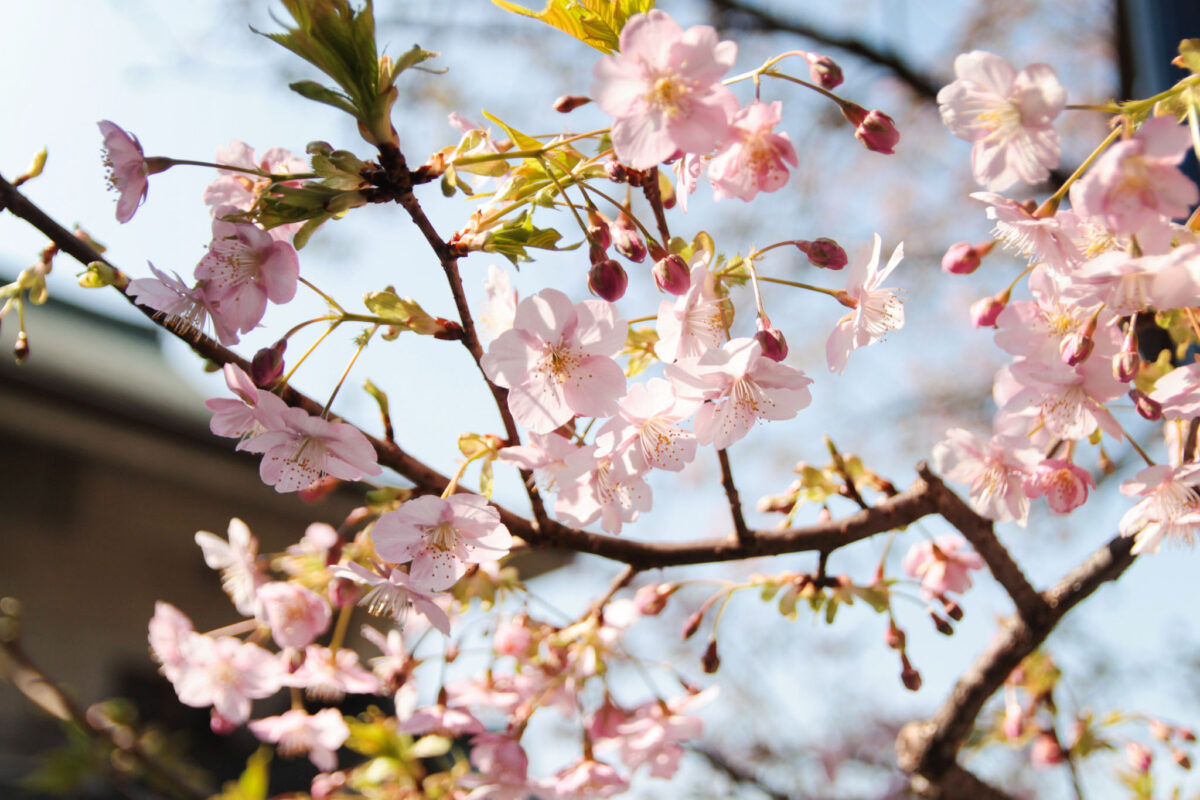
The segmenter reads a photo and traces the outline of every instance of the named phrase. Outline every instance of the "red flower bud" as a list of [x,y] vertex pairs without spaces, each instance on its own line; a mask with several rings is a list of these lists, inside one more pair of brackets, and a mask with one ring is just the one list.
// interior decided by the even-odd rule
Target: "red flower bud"
[[621,255],[638,264],[646,258],[647,250],[643,240],[634,223],[623,210],[616,220],[610,227],[614,247]]
[[[602,251],[611,246],[612,240],[609,220],[595,208],[589,208],[587,212],[588,221],[587,234],[592,245]],[[597,259],[593,258],[593,262]]]
[[702,657],[702,667],[705,673],[712,674],[718,670],[720,665],[720,660],[717,648],[717,642],[714,637],[709,643]]
[[847,102],[842,107],[842,112],[849,121],[856,126],[855,137],[870,150],[886,154],[893,154],[895,146],[900,138],[893,119],[888,115],[878,110],[867,111],[856,104]]
[[1075,330],[1063,338],[1060,344],[1060,356],[1063,362],[1070,366],[1076,366],[1084,362],[1090,355],[1094,348],[1094,339],[1084,331]]
[[822,268],[840,270],[849,262],[846,253],[834,240],[822,237],[812,241],[801,240],[796,242],[797,247],[805,254],[812,265]]
[[947,636],[953,636],[954,630],[949,621],[943,618],[931,610],[929,615],[934,624],[936,630],[941,634]]
[[897,627],[893,621],[885,631],[884,641],[889,648],[899,650],[903,650],[906,643],[906,636],[903,630]]
[[669,254],[663,258],[657,260],[652,272],[656,285],[660,291],[664,291],[674,295],[684,295],[690,287],[690,271],[686,262],[682,257],[676,254]]
[[977,328],[984,327],[995,327],[997,318],[1006,306],[1009,299],[1009,293],[1006,291],[991,297],[984,298],[972,304],[970,308],[970,314],[973,326]]
[[609,302],[614,302],[624,296],[628,283],[628,277],[624,269],[614,259],[604,259],[594,264],[588,274],[588,286],[590,291],[597,296]]
[[606,161],[604,167],[606,176],[610,181],[618,183],[625,183],[628,179],[628,170],[622,163],[614,159]]
[[1141,361],[1138,350],[1138,340],[1132,320],[1123,341],[1122,347],[1118,354],[1113,357],[1113,374],[1115,379],[1124,383],[1132,381],[1139,371]]
[[912,666],[907,657],[902,652],[901,657],[902,666],[901,679],[903,684],[907,690],[915,692],[921,688],[922,680],[920,673]]
[[256,386],[265,389],[271,388],[281,378],[284,368],[284,360],[283,356],[287,346],[287,339],[281,339],[271,346],[258,350],[252,358],[250,375]]
[[843,83],[843,74],[841,69],[830,57],[813,53],[806,53],[805,57],[810,69],[810,77],[813,82],[826,89],[832,89]]
[[776,362],[781,362],[786,358],[788,351],[787,343],[782,333],[776,328],[772,326],[769,319],[764,316],[759,316],[757,322],[758,330],[753,338],[759,343],[764,356]]
[[1129,397],[1133,400],[1136,410],[1141,416],[1149,421],[1157,421],[1162,418],[1162,407],[1160,403],[1139,390],[1134,389],[1129,392]]
[[568,113],[590,102],[591,98],[583,96],[567,95],[563,95],[556,99],[553,104],[553,109],[560,113]]

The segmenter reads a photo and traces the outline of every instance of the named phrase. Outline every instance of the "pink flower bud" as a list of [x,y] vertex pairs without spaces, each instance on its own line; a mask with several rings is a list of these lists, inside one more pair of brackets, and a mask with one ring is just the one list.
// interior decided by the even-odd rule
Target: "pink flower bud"
[[690,287],[690,271],[686,262],[682,257],[676,254],[670,254],[656,261],[652,273],[658,289],[677,296],[685,294]]
[[251,363],[250,375],[255,385],[261,388],[268,389],[275,385],[282,375],[284,368],[284,361],[283,356],[287,346],[287,339],[281,339],[271,346],[261,349],[255,353]]
[[614,247],[621,255],[638,264],[646,258],[647,250],[643,240],[633,221],[623,210],[610,227]]
[[1009,293],[1006,291],[990,297],[981,299],[970,306],[970,315],[973,326],[977,328],[986,327],[996,327],[996,319],[1006,306],[1009,299]]
[[339,577],[330,581],[326,595],[333,607],[339,609],[356,604],[363,594],[360,584],[346,578]]
[[[595,208],[589,208],[587,212],[588,221],[587,234],[592,245],[602,251],[611,246],[612,240],[609,220]],[[597,259],[593,258],[593,262]]]
[[1161,721],[1156,719],[1151,719],[1148,724],[1148,729],[1152,737],[1161,741],[1166,742],[1171,738],[1172,732],[1172,728]]
[[556,99],[553,104],[553,108],[556,112],[563,113],[568,113],[590,102],[591,98],[583,96],[567,95],[563,95]]
[[1121,350],[1113,358],[1113,374],[1115,379],[1123,383],[1131,382],[1140,369],[1141,360],[1138,351],[1138,341],[1134,326],[1131,322],[1124,338]]
[[787,343],[782,333],[776,328],[772,326],[769,319],[764,316],[758,316],[757,325],[758,330],[753,338],[759,343],[764,356],[776,362],[781,362],[786,358],[788,351]]
[[965,242],[960,242],[951,246],[944,256],[941,263],[944,271],[953,274],[970,274],[977,270],[981,263],[983,257],[987,255],[995,245],[993,240],[977,246]]
[[893,154],[900,137],[893,119],[888,115],[878,110],[867,111],[856,104],[847,102],[842,107],[842,112],[849,121],[856,126],[855,137],[870,150],[884,154]]
[[903,650],[906,642],[906,637],[904,632],[893,623],[890,623],[885,632],[884,640],[886,645],[890,648],[898,650]]
[[232,734],[239,726],[237,723],[223,716],[213,708],[210,717],[210,728],[214,734],[222,736]]
[[796,242],[797,247],[805,254],[812,265],[822,268],[837,270],[841,269],[849,262],[846,253],[834,240],[822,237],[812,241],[801,240]]
[[1066,757],[1055,736],[1049,732],[1040,732],[1034,740],[1030,753],[1031,764],[1038,768],[1046,768],[1063,763]]
[[676,587],[671,584],[654,584],[641,587],[636,593],[634,600],[635,607],[643,616],[656,616],[664,610],[668,599]]
[[1171,748],[1171,756],[1173,760],[1177,765],[1186,770],[1190,770],[1191,764],[1189,756],[1182,750],[1178,748]]
[[1133,400],[1136,410],[1141,416],[1149,421],[1157,421],[1162,418],[1162,407],[1160,403],[1139,390],[1134,389],[1129,392],[1129,397]]
[[1076,366],[1084,362],[1090,355],[1094,348],[1094,339],[1084,331],[1075,330],[1063,338],[1060,344],[1060,356],[1063,362],[1069,366]]
[[1070,461],[1062,459],[1044,459],[1023,484],[1024,493],[1032,500],[1045,495],[1052,511],[1065,515],[1087,501],[1089,488],[1094,488],[1095,484],[1090,474]]
[[628,179],[628,170],[622,163],[614,159],[605,162],[604,167],[606,176],[610,181],[618,183],[625,183]]
[[520,658],[528,649],[532,641],[532,633],[518,618],[502,622],[497,628],[493,639],[495,650],[498,654]]
[[628,283],[628,277],[624,269],[614,259],[603,259],[593,265],[588,274],[588,286],[590,291],[597,296],[609,302],[614,302],[624,296]]
[[714,637],[709,643],[702,657],[702,667],[705,673],[712,674],[718,670],[720,665],[720,660],[717,648],[717,642]]
[[813,53],[806,53],[805,57],[810,69],[810,77],[813,82],[826,89],[832,89],[843,83],[843,74],[841,68],[829,57]]
[[1189,742],[1196,742],[1196,737],[1190,728],[1180,727],[1176,731],[1183,740]]
[[684,624],[682,631],[682,638],[686,640],[696,633],[701,623],[704,609],[702,608],[688,617]]
[[1125,754],[1128,762],[1135,771],[1140,774],[1144,774],[1148,772],[1153,760],[1153,753],[1147,746],[1139,742],[1130,741],[1125,744]]

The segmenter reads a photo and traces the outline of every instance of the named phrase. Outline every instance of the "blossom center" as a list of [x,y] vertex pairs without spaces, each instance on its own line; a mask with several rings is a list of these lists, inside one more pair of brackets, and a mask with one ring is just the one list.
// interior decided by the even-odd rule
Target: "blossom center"
[[429,535],[428,541],[430,546],[441,551],[448,551],[454,549],[458,538],[458,534],[451,522],[445,521],[431,526],[427,526],[425,530]]
[[687,98],[690,93],[690,88],[687,83],[672,73],[668,73],[655,78],[650,91],[645,98],[648,103],[662,111],[667,117],[675,117],[682,112]]

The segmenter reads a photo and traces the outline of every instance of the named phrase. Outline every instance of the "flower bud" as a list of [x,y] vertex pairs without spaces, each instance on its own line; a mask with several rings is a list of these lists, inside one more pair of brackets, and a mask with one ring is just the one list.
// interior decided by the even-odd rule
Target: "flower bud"
[[1063,763],[1066,757],[1054,734],[1050,732],[1044,731],[1037,735],[1033,742],[1030,753],[1031,763],[1038,768],[1045,768]]
[[635,593],[634,604],[639,613],[645,616],[656,616],[664,610],[668,599],[675,590],[675,585],[669,584],[646,585],[642,587]]
[[1138,389],[1134,389],[1129,392],[1130,397],[1133,401],[1137,412],[1144,418],[1152,422],[1157,421],[1162,418],[1162,408],[1161,404]]
[[702,667],[705,673],[712,674],[718,670],[720,665],[720,660],[717,648],[717,642],[714,637],[709,643],[702,657]]
[[839,246],[837,242],[831,239],[822,237],[812,241],[798,240],[795,245],[805,254],[812,265],[822,268],[834,270],[840,270],[849,262],[844,249]]
[[638,264],[646,258],[647,250],[642,238],[631,218],[622,210],[616,220],[610,227],[614,247],[621,255]]
[[906,655],[901,654],[902,671],[900,676],[903,684],[907,690],[915,692],[921,688],[922,680],[920,673],[911,665]]
[[704,609],[702,608],[691,615],[686,619],[682,631],[682,638],[686,640],[696,633],[701,623]]
[[855,137],[870,150],[884,154],[893,154],[900,137],[893,119],[888,115],[878,110],[867,111],[857,104],[846,102],[841,109],[844,116],[856,126]]
[[652,272],[656,285],[660,291],[664,291],[677,296],[685,294],[690,287],[690,271],[686,262],[682,257],[676,254],[669,254],[655,262]]
[[1151,719],[1148,723],[1148,729],[1153,738],[1166,742],[1171,738],[1172,732],[1172,728],[1161,721],[1156,719]]
[[281,339],[271,346],[261,349],[255,353],[251,363],[250,375],[256,386],[265,389],[271,388],[282,376],[284,368],[284,361],[283,356],[287,346],[287,339]]
[[759,343],[764,356],[776,362],[781,362],[786,358],[788,351],[787,343],[782,333],[776,328],[772,326],[769,319],[765,316],[759,316],[757,320],[757,331],[753,338]]
[[1141,364],[1138,348],[1138,340],[1135,330],[1135,326],[1131,323],[1124,338],[1121,350],[1114,356],[1112,365],[1114,378],[1123,383],[1129,383],[1137,374]]
[[590,243],[602,251],[607,249],[612,243],[609,220],[604,215],[594,208],[589,208],[587,212],[588,222],[587,233]]
[[597,296],[609,302],[614,302],[624,296],[628,283],[628,277],[624,269],[614,259],[603,259],[594,264],[588,272],[588,286],[590,291]]
[[943,257],[941,264],[944,271],[953,274],[970,274],[977,270],[981,263],[982,259],[994,247],[995,241],[990,241],[978,246],[972,245],[967,242],[960,242],[951,246]]
[[893,621],[886,630],[884,638],[885,643],[890,649],[903,650],[906,642],[906,637],[904,631],[898,628]]
[[813,82],[826,89],[832,89],[843,83],[843,74],[841,69],[830,57],[813,53],[804,53],[810,69],[810,77]]
[[938,633],[947,636],[953,636],[954,630],[949,621],[930,610],[929,615]]
[[960,621],[964,618],[964,613],[960,605],[955,601],[949,598],[943,596],[941,599],[943,604],[944,611],[951,620]]
[[1178,748],[1171,748],[1171,757],[1177,765],[1186,770],[1190,770],[1191,764],[1189,756],[1182,750]]
[[210,717],[210,728],[214,734],[224,736],[232,733],[240,726],[222,715],[213,708]]
[[1179,727],[1176,732],[1185,742],[1196,742],[1196,737],[1190,728]]
[[1144,774],[1148,772],[1153,760],[1153,755],[1151,750],[1145,745],[1139,742],[1133,741],[1128,741],[1125,746],[1125,754],[1128,762],[1135,772],[1140,774]]
[[625,183],[628,179],[628,170],[622,163],[614,159],[605,162],[604,166],[606,177],[611,181],[617,183]]
[[584,96],[566,95],[562,95],[554,101],[553,108],[556,112],[563,113],[568,113],[590,102],[591,98]]
[[1084,362],[1090,355],[1094,348],[1094,339],[1084,331],[1075,330],[1063,338],[1060,344],[1060,357],[1065,364],[1073,367]]
[[984,327],[995,327],[997,318],[1007,305],[1010,296],[1007,290],[991,297],[981,299],[972,304],[970,308],[970,315],[973,326],[977,328]]
[[28,358],[31,352],[26,332],[22,329],[19,333],[13,349],[13,354],[17,364],[23,364]]
[[360,585],[347,578],[338,577],[331,580],[327,589],[327,598],[335,609],[341,609],[356,604],[363,594]]
[[1020,738],[1024,728],[1024,715],[1019,704],[1014,701],[1006,705],[1005,713],[1001,727],[1001,731],[1006,738],[1013,740]]

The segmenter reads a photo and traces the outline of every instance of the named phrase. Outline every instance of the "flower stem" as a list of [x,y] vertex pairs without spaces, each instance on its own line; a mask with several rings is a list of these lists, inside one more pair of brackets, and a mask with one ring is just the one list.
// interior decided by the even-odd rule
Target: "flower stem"
[[379,324],[375,324],[363,337],[358,347],[346,367],[331,394],[321,413],[322,418],[326,417],[335,398],[347,378],[350,371],[372,337],[379,327]]
[[317,173],[273,174],[260,169],[242,167],[196,160],[162,157],[170,166],[181,165],[207,167],[253,175],[257,177],[264,178],[274,181],[281,181],[317,178]]
[[759,276],[759,280],[767,282],[790,286],[837,297],[839,293],[837,290],[832,290],[800,282],[765,276]]
[[1072,184],[1086,172],[1103,151],[1119,137],[1123,130],[1123,126],[1116,126],[1109,134],[1065,181],[1061,187],[1048,199],[1042,205],[1036,212],[1034,216],[1048,216],[1052,215]]

